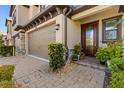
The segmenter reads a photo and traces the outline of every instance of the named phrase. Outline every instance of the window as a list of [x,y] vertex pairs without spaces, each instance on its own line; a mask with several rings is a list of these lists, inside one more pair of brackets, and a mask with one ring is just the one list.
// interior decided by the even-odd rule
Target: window
[[119,23],[121,19],[121,16],[117,16],[119,17],[115,17],[103,20],[103,40],[101,41],[106,42],[112,40],[116,41],[116,40],[120,39],[121,35],[120,32],[121,34],[121,23]]

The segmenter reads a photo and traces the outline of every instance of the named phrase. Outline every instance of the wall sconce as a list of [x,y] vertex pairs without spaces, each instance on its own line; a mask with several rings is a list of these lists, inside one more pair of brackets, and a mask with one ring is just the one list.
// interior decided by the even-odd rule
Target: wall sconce
[[56,24],[55,26],[55,30],[59,30],[60,26],[60,24]]

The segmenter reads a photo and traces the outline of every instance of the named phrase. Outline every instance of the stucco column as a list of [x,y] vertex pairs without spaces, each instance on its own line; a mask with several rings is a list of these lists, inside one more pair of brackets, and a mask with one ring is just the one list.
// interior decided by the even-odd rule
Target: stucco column
[[56,31],[56,42],[59,42],[64,43],[65,39],[64,33],[65,31],[65,24],[64,26],[65,21],[64,17],[66,17],[62,14],[60,14],[56,19],[56,24],[59,24],[59,30]]
[[20,49],[22,52],[23,55],[25,52],[25,33],[21,31],[20,34]]
[[28,33],[26,31],[25,36],[25,43],[26,55],[28,55]]
[[13,47],[15,44],[15,40],[12,36],[11,38]]
[[30,20],[33,16],[33,5],[30,5],[30,6],[29,10],[30,8],[29,13],[29,18]]

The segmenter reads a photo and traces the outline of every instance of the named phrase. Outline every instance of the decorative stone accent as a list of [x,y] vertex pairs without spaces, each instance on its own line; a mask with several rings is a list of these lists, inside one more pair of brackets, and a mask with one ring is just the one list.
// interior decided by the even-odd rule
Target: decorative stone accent
[[74,49],[69,49],[68,53],[69,51],[68,55],[69,53],[69,59],[71,59],[72,55],[73,55]]

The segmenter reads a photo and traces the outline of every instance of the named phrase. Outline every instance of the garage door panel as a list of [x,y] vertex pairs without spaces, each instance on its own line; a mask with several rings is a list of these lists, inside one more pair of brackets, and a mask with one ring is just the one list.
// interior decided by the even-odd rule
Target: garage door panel
[[43,58],[48,59],[48,44],[52,42],[55,42],[56,38],[54,37],[56,37],[55,32],[55,28],[54,30],[55,24],[51,24],[53,25],[50,25],[46,27],[42,28],[37,31],[35,31],[31,33],[29,33],[29,54]]

